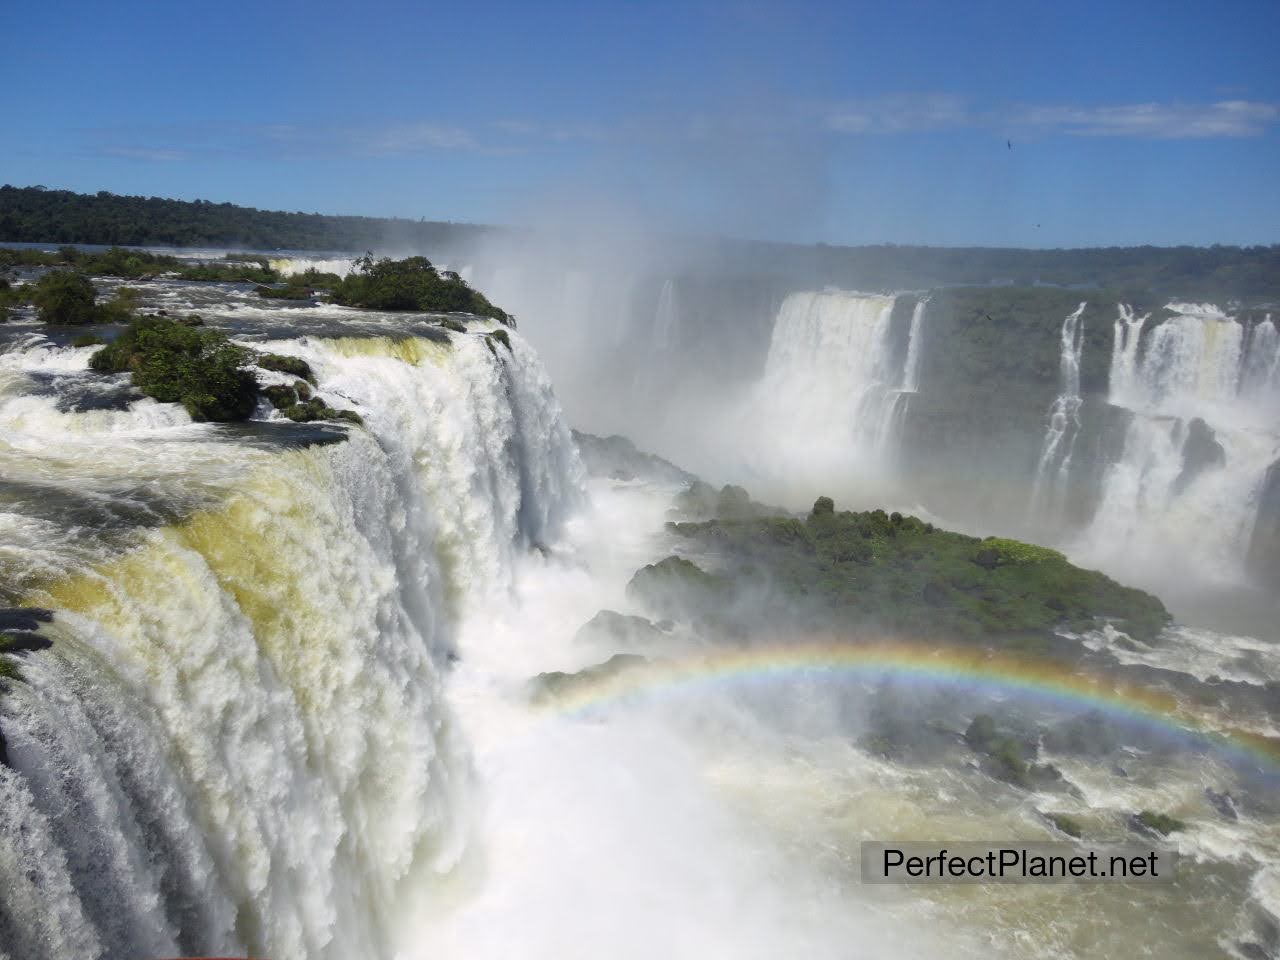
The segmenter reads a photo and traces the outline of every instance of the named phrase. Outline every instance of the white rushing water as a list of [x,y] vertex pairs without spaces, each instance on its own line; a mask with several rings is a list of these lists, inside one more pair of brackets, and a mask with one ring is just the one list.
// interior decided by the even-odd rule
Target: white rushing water
[[920,357],[925,301],[918,301],[913,309],[905,347],[895,342],[892,320],[897,297],[831,290],[791,294],[783,301],[774,324],[763,375],[755,387],[745,435],[760,449],[757,458],[760,470],[787,470],[805,490],[833,483],[836,489],[881,484],[891,477],[902,420],[909,396],[918,390]]
[[[1280,343],[1269,318],[1247,331],[1244,324],[1211,304],[1169,304],[1170,317],[1156,324],[1121,304],[1115,326],[1109,402],[1128,411],[1129,421],[1119,459],[1105,468],[1097,511],[1080,544],[1085,557],[1123,572],[1180,565],[1198,582],[1240,581],[1266,472],[1280,456],[1280,394],[1273,375],[1280,358]],[[1221,453],[1204,458],[1206,436],[1221,447]]]
[[[425,340],[317,339],[272,344],[311,361],[322,395],[358,407],[368,426],[341,443],[288,451],[237,442],[177,411],[158,419],[149,400],[125,410],[74,412],[39,390],[39,377],[54,371],[74,377],[91,352],[35,345],[0,356],[0,410],[6,549],[38,554],[25,568],[26,600],[55,609],[54,648],[23,659],[24,680],[0,698],[0,717],[14,771],[0,769],[0,871],[7,891],[0,912],[0,942],[10,957],[54,960],[248,952],[282,958],[388,957],[402,946],[403,927],[439,874],[453,867],[466,840],[470,767],[442,698],[442,674],[461,615],[510,589],[514,555],[554,540],[581,497],[582,471],[548,383],[527,345],[512,334],[514,353],[496,356],[477,335],[442,345]],[[97,544],[68,534],[112,501],[158,504],[152,522]]]
[[1083,302],[1064,320],[1060,340],[1060,392],[1050,411],[1048,425],[1032,486],[1030,508],[1037,522],[1055,522],[1061,518],[1069,479],[1075,444],[1081,427],[1080,414],[1081,403],[1080,368],[1084,334],[1084,326],[1081,318],[1087,304]]

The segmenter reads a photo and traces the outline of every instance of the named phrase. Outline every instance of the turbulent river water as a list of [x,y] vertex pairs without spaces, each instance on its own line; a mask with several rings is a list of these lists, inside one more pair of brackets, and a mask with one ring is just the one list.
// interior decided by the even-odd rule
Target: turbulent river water
[[[0,725],[9,761],[0,771],[0,956],[13,960],[249,954],[274,958],[725,957],[1274,957],[1280,949],[1280,812],[1273,779],[1210,751],[1131,750],[1122,761],[1055,756],[1070,791],[1018,791],[964,763],[894,764],[860,748],[858,736],[883,689],[853,688],[819,669],[785,672],[766,682],[717,682],[560,710],[530,697],[530,679],[545,671],[577,671],[624,651],[681,659],[707,651],[695,624],[665,624],[642,651],[615,635],[581,630],[601,609],[646,615],[624,589],[635,569],[673,552],[664,524],[680,483],[665,475],[588,475],[539,356],[536,315],[509,349],[489,349],[486,320],[452,334],[432,319],[323,306],[264,305],[246,286],[159,281],[142,286],[144,307],[200,316],[240,341],[308,360],[323,398],[361,414],[364,427],[293,425],[266,409],[236,428],[194,423],[178,408],[131,395],[124,379],[89,372],[90,353],[24,318],[0,330],[0,604],[53,611],[39,630],[53,645],[21,655],[22,678],[0,695]],[[1098,835],[1125,836],[1127,816],[1144,807],[1170,811],[1189,825],[1172,839],[1185,861],[1172,885],[866,887],[857,881],[861,840],[1054,838],[1043,811],[1069,812]],[[782,304],[755,403],[785,401],[859,421],[857,450],[890,451],[905,398],[917,389],[927,304],[914,305],[905,342],[887,336],[894,299],[800,294]],[[1280,658],[1271,640],[1176,627],[1156,650],[1100,633],[1086,641],[1114,664],[1187,683],[1236,682],[1257,731],[1270,734]],[[1133,371],[1134,421],[1118,470],[1138,456],[1144,412],[1163,430],[1162,397],[1139,393],[1154,375]],[[1069,388],[1044,449],[1046,498],[1065,462],[1073,412]],[[677,337],[671,289],[658,304],[668,345]],[[807,443],[840,441],[819,418]],[[1216,797],[1239,798],[1228,818]]]

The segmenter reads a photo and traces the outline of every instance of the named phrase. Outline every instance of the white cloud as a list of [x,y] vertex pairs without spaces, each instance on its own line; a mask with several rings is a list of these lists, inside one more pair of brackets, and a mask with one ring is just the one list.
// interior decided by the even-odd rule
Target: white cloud
[[822,116],[825,127],[832,132],[857,135],[887,135],[968,127],[1085,137],[1121,137],[1155,139],[1193,139],[1250,137],[1260,135],[1280,119],[1280,104],[1234,99],[1202,104],[1157,102],[1093,106],[1062,104],[1015,105],[1002,109],[976,110],[965,99],[949,94],[903,94],[850,102],[831,108]]
[[824,118],[825,126],[833,132],[855,134],[893,134],[944,129],[972,125],[975,120],[963,98],[948,94],[898,94],[889,96],[844,103],[831,110]]
[[1130,137],[1154,139],[1194,139],[1257,136],[1280,118],[1280,108],[1276,104],[1238,100],[1226,100],[1208,104],[1145,103],[1108,106],[1034,106],[1013,115],[1012,120],[1018,125],[1054,131],[1073,136],[1098,137]]
[[476,149],[478,145],[474,135],[469,131],[463,128],[426,122],[418,122],[391,126],[367,132],[354,131],[349,134],[349,141],[357,146],[361,151],[377,155],[415,153],[433,149]]
[[186,159],[188,154],[181,150],[138,146],[118,145],[110,145],[99,148],[98,152],[101,156],[152,162],[170,162]]

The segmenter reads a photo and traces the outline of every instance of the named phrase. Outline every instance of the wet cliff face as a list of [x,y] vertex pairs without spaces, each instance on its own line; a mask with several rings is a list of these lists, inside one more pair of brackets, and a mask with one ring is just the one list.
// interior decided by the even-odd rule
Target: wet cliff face
[[1276,461],[1268,470],[1260,492],[1256,523],[1251,535],[1249,559],[1252,569],[1259,580],[1273,588],[1280,584],[1280,461]]

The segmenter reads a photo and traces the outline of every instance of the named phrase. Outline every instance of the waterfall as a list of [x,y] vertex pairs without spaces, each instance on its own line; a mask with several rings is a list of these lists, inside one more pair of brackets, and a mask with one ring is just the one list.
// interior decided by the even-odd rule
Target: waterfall
[[1263,320],[1254,327],[1251,335],[1243,377],[1242,391],[1250,396],[1275,405],[1280,396],[1280,334],[1268,312]]
[[675,287],[673,279],[667,278],[660,291],[654,319],[653,349],[657,352],[665,352],[671,348],[678,323],[678,317],[675,299]]
[[1031,493],[1031,511],[1034,519],[1041,522],[1059,519],[1065,506],[1065,499],[1075,445],[1081,426],[1079,413],[1082,402],[1080,383],[1080,370],[1084,328],[1081,318],[1087,304],[1082,301],[1075,311],[1065,318],[1060,337],[1060,393],[1050,409],[1048,426],[1036,470]]
[[1127,401],[1131,403],[1135,393],[1135,380],[1138,350],[1143,327],[1150,318],[1150,314],[1136,315],[1130,305],[1121,303],[1118,307],[1118,315],[1113,327],[1114,339],[1109,384],[1111,402],[1120,405]]
[[913,310],[908,336],[907,353],[902,377],[901,388],[904,393],[914,393],[919,391],[919,372],[922,336],[923,320],[929,298],[925,297],[917,301]]
[[906,399],[917,389],[925,301],[914,304],[904,357],[900,337],[895,345],[892,320],[897,297],[828,290],[790,294],[781,305],[773,329],[764,372],[755,386],[748,428],[762,464],[785,463],[790,471],[802,465],[798,478],[816,483],[838,483],[851,477],[885,476],[892,472]]
[[[467,840],[470,765],[440,693],[459,612],[509,587],[513,557],[524,548],[552,543],[582,497],[582,469],[544,372],[526,343],[512,332],[510,352],[471,334],[444,344],[426,339],[307,338],[269,344],[310,361],[322,395],[358,409],[367,424],[340,441],[297,448],[188,419],[178,408],[141,401],[109,409],[77,409],[67,399],[102,380],[83,373],[90,352],[32,342],[0,355],[0,472],[6,483],[0,522],[13,553],[0,554],[25,603],[51,608],[50,648],[21,658],[22,680],[0,692],[0,723],[11,763],[0,771],[0,943],[9,957],[39,960],[249,953],[286,959],[391,956],[411,933],[396,926],[420,913]],[[44,392],[52,372],[61,394]]]
[[1280,429],[1270,377],[1276,363],[1277,339],[1269,319],[1257,325],[1248,340],[1242,323],[1211,304],[1170,303],[1165,320],[1152,325],[1122,305],[1116,325],[1109,402],[1130,412],[1121,456],[1103,472],[1100,499],[1081,546],[1096,560],[1163,568],[1172,563],[1190,565],[1208,580],[1235,580],[1241,576],[1267,470],[1280,456]]
[[284,276],[294,276],[313,270],[323,273],[332,273],[344,278],[354,270],[356,258],[350,257],[332,258],[282,257],[269,259],[269,266]]

